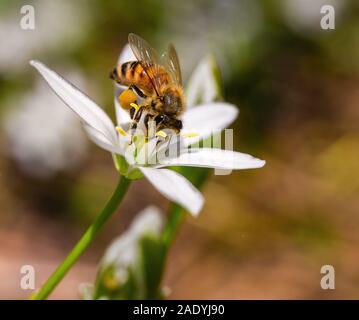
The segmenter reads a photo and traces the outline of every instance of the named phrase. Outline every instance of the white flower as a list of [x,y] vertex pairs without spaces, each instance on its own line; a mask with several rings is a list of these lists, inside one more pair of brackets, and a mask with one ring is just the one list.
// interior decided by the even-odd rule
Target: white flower
[[159,236],[162,229],[162,225],[163,223],[160,210],[156,207],[150,206],[137,214],[128,231],[122,234],[121,236],[114,240],[106,252],[101,263],[103,265],[113,265],[119,278],[127,278],[125,274],[130,266],[134,267],[138,264],[139,254],[138,241],[145,235],[152,235]]
[[[258,168],[264,165],[265,161],[258,159],[246,154],[221,149],[195,148],[190,149],[191,153],[184,147],[210,136],[214,131],[224,129],[234,121],[238,113],[238,109],[233,105],[223,102],[209,102],[196,106],[189,105],[182,117],[183,127],[181,134],[186,135],[194,132],[197,136],[186,139],[179,138],[170,140],[171,143],[159,143],[155,137],[147,142],[143,139],[134,142],[133,136],[129,139],[130,133],[121,129],[120,134],[111,120],[103,110],[93,101],[73,85],[38,61],[31,61],[30,64],[36,68],[60,98],[79,116],[90,139],[102,148],[117,155],[120,164],[119,168],[120,172],[130,178],[137,178],[142,174],[152,183],[154,187],[166,197],[182,206],[194,215],[199,213],[203,205],[204,200],[202,195],[186,178],[174,171],[162,167],[169,166],[181,166],[204,167],[220,169],[237,169]],[[125,129],[129,127],[130,118],[127,112],[120,107],[116,97],[115,100],[118,126]],[[119,59],[119,63],[135,59],[127,45]],[[190,85],[201,87],[201,76],[198,75],[204,67],[199,68],[190,81]],[[176,145],[180,145],[180,153],[176,152],[169,157],[162,157],[165,150],[177,150]],[[201,88],[207,90],[214,90],[209,88]],[[193,97],[197,96],[192,92]]]
[[[83,299],[145,299],[151,298],[150,294],[156,294],[156,292],[152,292],[148,282],[148,276],[154,277],[153,273],[149,274],[147,263],[157,266],[157,263],[163,263],[164,253],[160,236],[163,224],[162,214],[158,208],[153,206],[149,206],[137,214],[127,231],[112,241],[101,260],[95,286],[91,284],[82,284],[79,289]],[[151,243],[151,246],[145,250],[144,243],[145,239]],[[156,270],[158,273],[162,270]],[[161,255],[157,255],[160,251]]]

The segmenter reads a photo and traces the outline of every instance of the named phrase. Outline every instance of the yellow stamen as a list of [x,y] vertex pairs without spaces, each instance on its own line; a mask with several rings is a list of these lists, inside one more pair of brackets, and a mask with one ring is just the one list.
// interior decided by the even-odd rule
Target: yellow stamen
[[194,132],[192,133],[187,133],[183,134],[183,137],[188,138],[196,137],[200,135],[199,134]]
[[167,137],[167,135],[164,131],[160,130],[156,132],[156,136],[159,136],[165,138]]
[[127,136],[125,135],[127,134],[125,130],[118,126],[117,125],[116,130],[117,132],[123,136]]

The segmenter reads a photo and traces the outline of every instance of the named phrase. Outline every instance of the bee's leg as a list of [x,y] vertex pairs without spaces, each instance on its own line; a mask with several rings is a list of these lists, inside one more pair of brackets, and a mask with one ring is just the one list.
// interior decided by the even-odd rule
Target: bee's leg
[[134,119],[136,114],[139,107],[133,103],[132,102],[132,106],[131,106],[129,111],[130,117],[133,121]]
[[131,139],[130,144],[132,144],[133,140],[133,136],[135,133],[137,129],[137,121],[135,121],[134,116],[135,118],[136,111],[134,107],[133,106],[130,110],[130,115],[132,120],[130,126],[129,131],[131,135]]
[[140,106],[138,110],[135,115],[135,119],[136,121],[140,121],[144,108],[143,106]]
[[137,104],[133,103],[131,105],[130,113],[130,117],[132,121],[130,129],[132,132],[136,130],[137,129],[137,125],[140,120],[143,113],[144,107],[145,106],[138,106]]
[[144,124],[147,134],[149,130],[149,127],[150,115],[147,113],[144,118]]
[[129,87],[129,89],[134,91],[138,96],[144,99],[148,98],[147,97],[136,85],[132,84]]
[[131,104],[130,115],[131,119],[136,122],[140,122],[139,121],[141,118],[143,112],[144,106],[138,106],[137,104],[133,103]]
[[130,111],[130,116],[132,120],[130,127],[131,134],[134,135],[137,129],[142,117],[144,117],[143,120],[143,126],[141,125],[138,129],[142,131],[141,132],[137,132],[136,135],[143,135],[147,142],[148,136],[148,122],[151,117],[148,113],[144,114],[144,111],[145,113],[147,107],[144,105],[138,106],[137,104],[133,103],[131,108]]

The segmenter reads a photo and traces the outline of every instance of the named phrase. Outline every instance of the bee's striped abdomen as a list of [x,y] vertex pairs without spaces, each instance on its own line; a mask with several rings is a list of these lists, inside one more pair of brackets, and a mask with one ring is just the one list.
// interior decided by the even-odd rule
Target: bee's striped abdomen
[[167,84],[170,82],[170,78],[168,74],[164,68],[159,66],[150,66],[145,70],[142,65],[139,61],[130,61],[116,67],[109,76],[118,83],[125,86],[135,85],[140,89],[147,95],[152,95],[155,91],[153,86],[154,84],[150,79],[149,75],[159,83],[163,84]]
[[118,66],[111,74],[111,78],[117,82],[122,85],[129,86],[132,84],[136,86],[147,94],[147,95],[152,94],[153,90],[154,90],[151,82],[147,74],[143,68],[140,62],[136,61],[130,61]]

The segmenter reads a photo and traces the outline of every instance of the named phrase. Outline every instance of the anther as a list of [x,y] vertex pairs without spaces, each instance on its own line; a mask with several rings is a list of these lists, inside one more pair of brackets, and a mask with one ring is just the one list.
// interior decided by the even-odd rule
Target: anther
[[200,135],[199,134],[194,132],[192,133],[185,133],[184,132],[183,137],[188,138],[196,137]]
[[117,132],[123,136],[127,136],[125,135],[127,134],[125,130],[118,126],[117,125],[116,130]]
[[156,136],[163,137],[161,138],[166,138],[167,136],[167,135],[164,131],[160,130],[156,132]]

